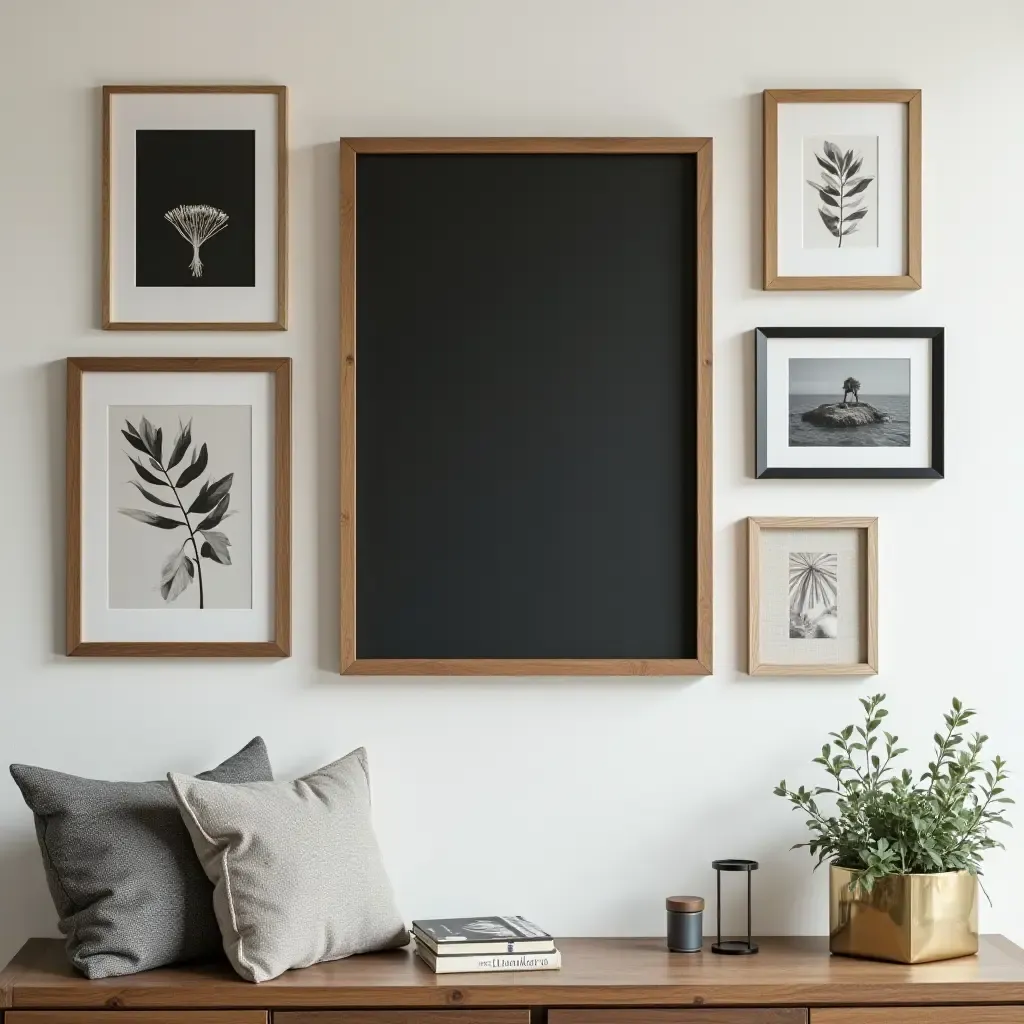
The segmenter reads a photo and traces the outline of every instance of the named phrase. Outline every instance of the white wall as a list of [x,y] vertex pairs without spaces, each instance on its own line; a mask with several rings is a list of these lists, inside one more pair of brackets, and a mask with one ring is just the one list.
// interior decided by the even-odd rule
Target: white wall
[[[202,770],[261,732],[281,775],[303,772],[362,743],[370,749],[379,833],[406,916],[488,911],[524,912],[561,934],[659,934],[667,893],[713,893],[713,856],[757,857],[755,929],[763,934],[824,932],[826,880],[788,846],[802,838],[802,821],[770,792],[780,777],[807,782],[824,733],[853,719],[857,695],[886,690],[898,732],[921,750],[954,693],[979,707],[993,747],[1024,771],[1024,691],[1020,683],[1020,579],[1024,569],[1020,433],[1024,352],[1019,311],[1024,231],[1024,5],[1018,0],[864,0],[830,9],[813,0],[1,0],[0,5],[0,460],[3,517],[0,599],[0,757],[101,777],[157,778],[167,769]],[[348,680],[337,677],[337,138],[342,135],[709,135],[715,138],[716,676],[691,680]],[[63,359],[69,355],[287,353],[295,359],[295,656],[267,663],[67,660],[63,658]],[[106,82],[284,82],[291,105],[291,326],[287,334],[117,334],[98,331],[100,84]],[[924,290],[906,295],[765,294],[760,289],[760,90],[795,86],[904,86],[924,89]],[[932,484],[893,481],[757,482],[752,479],[752,327],[819,324],[944,325],[947,329],[947,481]],[[881,518],[881,676],[863,681],[748,680],[741,670],[745,594],[741,521],[749,514],[876,514]],[[0,779],[0,956],[6,958],[27,935],[56,933],[29,816],[13,783]],[[1009,833],[1008,852],[991,856],[983,926],[1024,941],[1019,865],[1024,839]],[[449,781],[432,781],[430,767],[444,761]]]

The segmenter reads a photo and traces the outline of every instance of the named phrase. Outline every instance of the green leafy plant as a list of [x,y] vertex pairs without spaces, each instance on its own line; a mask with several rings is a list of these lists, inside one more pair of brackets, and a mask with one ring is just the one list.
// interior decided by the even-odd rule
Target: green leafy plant
[[[855,872],[851,886],[870,890],[879,879],[894,874],[933,873],[964,870],[979,876],[984,852],[1004,845],[988,834],[993,825],[1010,825],[1001,809],[1014,801],[1005,794],[1006,764],[998,754],[986,768],[980,756],[988,737],[978,732],[966,739],[962,730],[975,713],[954,697],[951,711],[944,716],[945,732],[934,734],[935,756],[917,780],[910,769],[896,770],[892,763],[908,750],[898,745],[899,737],[882,729],[884,693],[860,700],[865,712],[865,724],[832,732],[813,763],[821,765],[830,777],[831,785],[791,790],[783,779],[773,792],[809,816],[806,823],[814,838],[793,848],[808,848],[818,867],[825,861]],[[818,797],[835,797],[835,813],[819,808]]]
[[[118,508],[119,513],[147,526],[167,531],[184,528],[189,536],[167,556],[161,567],[160,592],[165,602],[174,602],[198,577],[199,609],[206,607],[201,557],[222,565],[232,565],[229,549],[231,542],[227,536],[214,528],[233,513],[228,510],[233,472],[215,481],[206,480],[186,508],[184,490],[196,481],[208,467],[208,448],[204,442],[198,450],[192,448],[190,461],[174,480],[169,472],[180,464],[192,446],[192,421],[180,425],[177,438],[170,453],[165,457],[163,449],[163,432],[142,415],[137,427],[128,420],[121,432],[128,444],[143,456],[149,468],[138,459],[125,452],[140,479],[153,487],[165,488],[174,501],[167,501],[135,480],[130,481],[147,501],[162,508],[174,510],[171,517],[140,509]],[[198,523],[193,523],[189,516],[200,516]],[[190,545],[192,554],[185,553]]]

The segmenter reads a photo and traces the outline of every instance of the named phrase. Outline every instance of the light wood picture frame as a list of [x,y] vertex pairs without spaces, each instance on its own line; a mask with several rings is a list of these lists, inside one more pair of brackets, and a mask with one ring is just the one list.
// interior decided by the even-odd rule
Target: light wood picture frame
[[287,90],[284,85],[107,85],[102,87],[101,325],[104,330],[153,331],[255,331],[287,329],[288,295],[288,179]]
[[[768,89],[763,92],[763,144],[764,162],[763,287],[767,290],[913,290],[922,287],[921,183],[922,175],[922,96],[918,89]],[[824,149],[816,154],[809,144],[815,136],[822,147],[836,144],[836,160],[854,154],[839,174],[857,175],[853,216],[864,219],[844,226],[839,201],[848,184],[835,178],[833,156]],[[810,118],[823,105],[838,105],[833,119]],[[782,114],[794,117],[794,126],[779,135]],[[837,237],[837,250],[847,240],[847,253],[831,255],[831,236]],[[903,179],[901,189],[884,185],[894,177]],[[902,134],[902,140],[885,134],[889,131]],[[835,132],[838,143],[825,137]],[[860,142],[867,143],[863,152],[856,148]],[[780,192],[780,176],[786,181]],[[893,227],[901,233],[894,239]]]
[[[713,625],[712,560],[712,139],[705,138],[360,138],[341,140],[341,321],[341,430],[340,473],[341,495],[340,536],[341,562],[341,673],[347,675],[462,675],[497,676],[704,675],[712,672]],[[692,299],[696,330],[696,350],[693,365],[695,438],[695,536],[693,540],[695,575],[695,656],[678,658],[610,657],[370,657],[358,649],[357,564],[359,541],[357,510],[357,374],[359,365],[357,335],[357,240],[365,237],[357,231],[358,168],[361,158],[400,155],[486,155],[688,155],[696,158],[695,193],[696,281],[683,282]]]
[[[287,658],[291,647],[291,359],[284,357],[85,357],[67,359],[66,490],[66,655],[78,657]],[[203,572],[208,573],[204,606]]]
[[[878,518],[852,517],[749,517],[748,522],[748,674],[760,676],[851,676],[872,675],[878,673]],[[844,609],[854,607],[855,630],[848,632],[843,627]],[[794,644],[815,645],[789,662],[784,660],[786,651],[800,651]],[[821,530],[825,551],[802,546],[820,543],[808,533]],[[845,594],[852,576],[855,580],[853,600]],[[766,538],[782,541],[765,551]],[[792,543],[785,543],[785,533],[792,535]],[[857,651],[851,658],[843,653],[851,649]]]

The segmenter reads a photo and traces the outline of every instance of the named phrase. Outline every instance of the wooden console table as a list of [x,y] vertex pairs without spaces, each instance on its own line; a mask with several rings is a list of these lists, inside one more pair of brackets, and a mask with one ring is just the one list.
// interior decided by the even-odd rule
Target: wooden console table
[[31,939],[0,976],[0,1000],[5,1024],[1024,1024],[1024,951],[1000,936],[984,937],[978,956],[930,964],[907,966],[829,957],[825,938],[760,938],[761,954],[751,957],[726,957],[709,954],[672,954],[656,939],[569,939],[561,941],[564,969],[551,972],[435,976],[407,950],[362,956],[296,971],[260,986],[242,981],[224,964],[167,968],[123,978],[88,982],[69,968],[59,940]]

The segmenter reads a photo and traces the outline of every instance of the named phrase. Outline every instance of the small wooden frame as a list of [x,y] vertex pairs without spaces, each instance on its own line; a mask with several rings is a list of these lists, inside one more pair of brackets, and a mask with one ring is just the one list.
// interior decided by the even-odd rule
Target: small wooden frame
[[[290,654],[291,638],[291,359],[282,357],[217,357],[195,358],[131,357],[92,357],[67,359],[66,486],[66,655],[80,657],[217,657],[234,658],[285,657]],[[206,373],[215,374],[246,373],[271,375],[273,400],[273,506],[269,513],[273,549],[272,562],[274,590],[271,600],[273,635],[268,641],[90,641],[83,638],[83,377],[91,373]]]
[[[878,674],[878,555],[877,518],[851,517],[749,517],[748,523],[748,674],[753,675],[790,676],[852,676]],[[863,589],[860,595],[862,623],[862,660],[850,663],[809,663],[787,664],[761,661],[761,548],[762,532],[772,530],[855,530],[864,532],[864,541],[860,551],[863,561],[863,571],[860,584]]]
[[[712,672],[712,189],[712,140],[704,138],[363,138],[341,140],[341,504],[340,527],[341,567],[341,673],[351,675],[695,675]],[[357,237],[364,246],[367,235],[357,227],[358,166],[362,157],[426,155],[531,155],[555,156],[658,155],[693,155],[696,162],[695,194],[696,278],[683,281],[685,302],[692,303],[696,328],[696,351],[692,369],[696,439],[695,488],[696,535],[693,545],[696,573],[696,632],[694,657],[655,657],[371,657],[357,650],[357,353],[357,279],[366,282],[357,269]]]
[[[102,89],[102,196],[101,219],[102,241],[101,276],[101,325],[104,330],[149,331],[246,331],[287,330],[288,281],[288,159],[287,136],[287,89],[284,85],[105,85]],[[276,317],[261,321],[225,321],[123,320],[118,317],[112,299],[113,284],[112,267],[114,243],[112,227],[112,98],[124,94],[155,95],[270,95],[276,97],[276,185],[275,190]],[[203,201],[201,196],[182,196],[181,202]]]
[[[763,266],[765,290],[914,290],[922,287],[921,194],[922,142],[921,91],[913,89],[770,89],[763,92],[764,212]],[[905,261],[903,273],[893,275],[799,276],[795,275],[779,276],[778,141],[778,109],[781,104],[812,104],[868,104],[907,104],[907,117]]]

